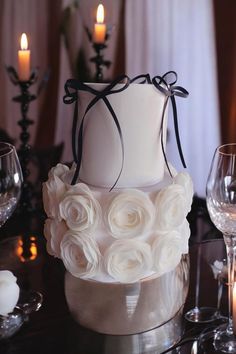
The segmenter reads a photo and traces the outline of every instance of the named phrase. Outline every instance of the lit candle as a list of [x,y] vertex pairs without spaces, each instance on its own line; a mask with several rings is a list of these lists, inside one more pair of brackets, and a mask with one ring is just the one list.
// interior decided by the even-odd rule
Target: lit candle
[[232,310],[233,316],[233,332],[235,336],[236,334],[236,282],[234,282],[233,289],[233,310],[232,308],[233,312]]
[[100,44],[104,43],[106,34],[106,25],[104,22],[104,8],[102,4],[99,4],[97,9],[97,13],[96,20],[97,21],[94,25],[94,35],[93,37],[94,43]]
[[30,50],[28,50],[28,42],[27,37],[25,33],[24,32],[21,36],[21,50],[18,51],[18,71],[19,79],[22,81],[26,81],[29,79],[30,75]]

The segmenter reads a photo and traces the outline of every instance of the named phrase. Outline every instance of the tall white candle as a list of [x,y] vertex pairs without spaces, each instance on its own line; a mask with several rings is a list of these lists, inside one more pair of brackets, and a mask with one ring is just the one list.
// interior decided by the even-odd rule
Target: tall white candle
[[233,287],[233,302],[232,300],[233,307],[232,311],[233,315],[233,332],[235,336],[236,334],[236,282],[234,282]]
[[18,51],[18,75],[20,80],[22,81],[26,81],[29,79],[30,75],[30,50],[28,50],[28,42],[27,37],[25,33],[24,32],[21,36],[21,50]]
[[101,44],[105,42],[106,30],[106,25],[104,22],[104,8],[102,4],[99,4],[97,10],[96,22],[94,25],[94,32],[93,39],[94,43]]

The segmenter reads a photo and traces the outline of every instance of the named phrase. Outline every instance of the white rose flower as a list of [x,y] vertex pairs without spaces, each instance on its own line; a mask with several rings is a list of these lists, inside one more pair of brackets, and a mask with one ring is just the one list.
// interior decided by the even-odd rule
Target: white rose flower
[[182,253],[184,254],[188,254],[189,250],[189,241],[190,235],[191,233],[189,224],[187,220],[188,219],[185,219],[180,227],[176,229],[179,233],[183,243],[182,244]]
[[79,183],[70,187],[64,198],[59,205],[60,217],[65,220],[68,227],[73,230],[78,231],[84,231],[93,232],[96,228],[100,220],[101,216],[101,208],[97,200],[93,196],[90,190],[84,183]]
[[70,273],[76,277],[90,278],[94,276],[99,270],[100,266],[101,255],[97,244],[93,238],[84,232],[77,232],[69,230],[64,236],[61,242],[61,257],[66,268]]
[[55,175],[49,178],[47,182],[43,183],[43,189],[42,187],[43,197],[43,201],[44,209],[48,217],[61,219],[59,213],[59,204],[63,197],[66,191],[66,187],[64,183],[60,178]]
[[154,206],[148,196],[144,192],[137,190],[133,189],[133,190],[130,189],[115,195],[107,209],[105,216],[105,222],[112,236],[118,239],[125,238],[130,238],[142,235],[151,228],[154,219],[155,211]]
[[70,168],[66,165],[61,164],[57,164],[57,166],[51,169],[50,173],[49,171],[49,176],[56,176],[61,179],[61,181],[65,183],[67,188],[68,189],[71,185],[75,172],[76,168],[76,164],[74,162]]
[[178,227],[183,224],[184,219],[185,219],[188,212],[187,205],[186,197],[184,188],[180,185],[176,184],[172,184],[162,189],[158,194],[155,201],[156,211],[156,224],[157,230],[161,232],[165,232],[170,231]]
[[44,235],[47,241],[47,252],[51,255],[60,258],[60,244],[62,239],[64,235],[68,230],[68,229],[64,221],[59,221],[56,219],[46,219],[44,226]]
[[179,232],[174,230],[164,235],[157,235],[152,245],[152,253],[154,268],[158,276],[160,276],[174,269],[179,263],[181,259],[182,253],[182,247],[183,247],[181,238]]
[[107,271],[110,276],[121,283],[133,283],[138,281],[142,278],[146,276],[151,269],[152,265],[152,257],[151,250],[150,246],[146,243],[139,240],[128,239],[126,240],[116,240],[106,251],[104,255],[104,264]]
[[187,172],[180,172],[175,176],[173,180],[175,184],[178,184],[184,187],[185,193],[186,195],[187,205],[188,213],[191,209],[191,208],[194,192],[193,184],[192,180],[190,176]]
[[77,164],[73,163],[70,169],[64,171],[64,172],[61,176],[62,181],[67,185],[67,189],[68,189],[72,186],[71,185],[76,169],[76,165]]
[[48,174],[49,179],[55,177],[53,176],[57,176],[57,177],[62,180],[64,175],[65,175],[65,173],[69,172],[69,170],[68,166],[67,166],[63,164],[59,163],[54,167],[52,167]]
[[4,270],[0,271],[0,315],[5,316],[9,313],[13,311],[18,301],[19,297],[19,287],[16,282],[16,278],[13,274],[13,273],[7,270]]
[[89,197],[93,198],[93,194],[90,188],[84,183],[78,182],[80,183],[78,183],[74,185],[69,185],[67,188],[67,194],[65,195],[81,195],[86,194],[84,195],[89,195]]

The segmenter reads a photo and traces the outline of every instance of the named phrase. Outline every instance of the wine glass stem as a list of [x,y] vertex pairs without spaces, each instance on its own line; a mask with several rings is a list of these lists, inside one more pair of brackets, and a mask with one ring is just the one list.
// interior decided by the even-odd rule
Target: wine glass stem
[[223,288],[223,284],[219,276],[218,275],[217,284],[217,290],[218,288],[217,297],[217,311],[220,315],[221,300],[222,298]]
[[[224,235],[224,239],[226,246],[227,254],[228,274],[228,326],[228,332],[233,333],[234,331],[233,327],[235,327],[236,329],[236,326],[233,326],[233,290],[235,281],[236,281],[235,276],[234,269],[235,271],[236,262],[235,257],[236,259],[236,237],[232,236]],[[235,317],[234,321],[236,321]]]
[[198,246],[197,259],[197,263],[196,280],[195,297],[195,308],[198,308],[199,306],[199,292],[201,271],[201,253],[202,251],[201,244],[200,242]]

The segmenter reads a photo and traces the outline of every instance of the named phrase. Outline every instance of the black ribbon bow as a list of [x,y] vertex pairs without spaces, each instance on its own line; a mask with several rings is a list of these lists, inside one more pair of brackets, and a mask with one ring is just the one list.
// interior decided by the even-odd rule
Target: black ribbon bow
[[[163,123],[168,101],[170,97],[172,103],[174,123],[176,139],[181,160],[184,167],[186,167],[182,151],[180,140],[178,127],[177,110],[175,99],[175,96],[186,97],[188,96],[188,92],[183,88],[174,84],[177,82],[177,74],[171,70],[162,76],[155,76],[152,80],[149,74],[136,76],[135,78],[131,79],[126,75],[122,75],[106,86],[103,90],[99,91],[96,90],[87,84],[75,79],[68,79],[65,84],[65,90],[66,94],[63,98],[64,104],[70,104],[75,102],[72,130],[72,149],[74,161],[76,162],[76,170],[72,180],[72,184],[76,183],[78,178],[81,166],[83,149],[83,134],[84,122],[87,114],[94,105],[102,98],[103,101],[110,113],[118,132],[122,151],[122,164],[118,175],[113,185],[110,190],[112,190],[116,185],[122,172],[124,163],[124,146],[123,137],[119,121],[108,99],[108,96],[117,93],[121,92],[128,88],[131,83],[137,81],[141,84],[146,83],[152,84],[161,92],[166,96],[166,98],[163,109],[161,121],[161,139],[162,149],[165,161],[170,174],[172,176],[167,160],[164,149],[163,134]],[[93,94],[94,96],[88,105],[81,120],[79,128],[77,127],[78,123],[78,91],[84,91]],[[169,79],[173,75],[175,80],[169,83],[168,84]],[[116,88],[116,84],[120,84],[118,89]]]

